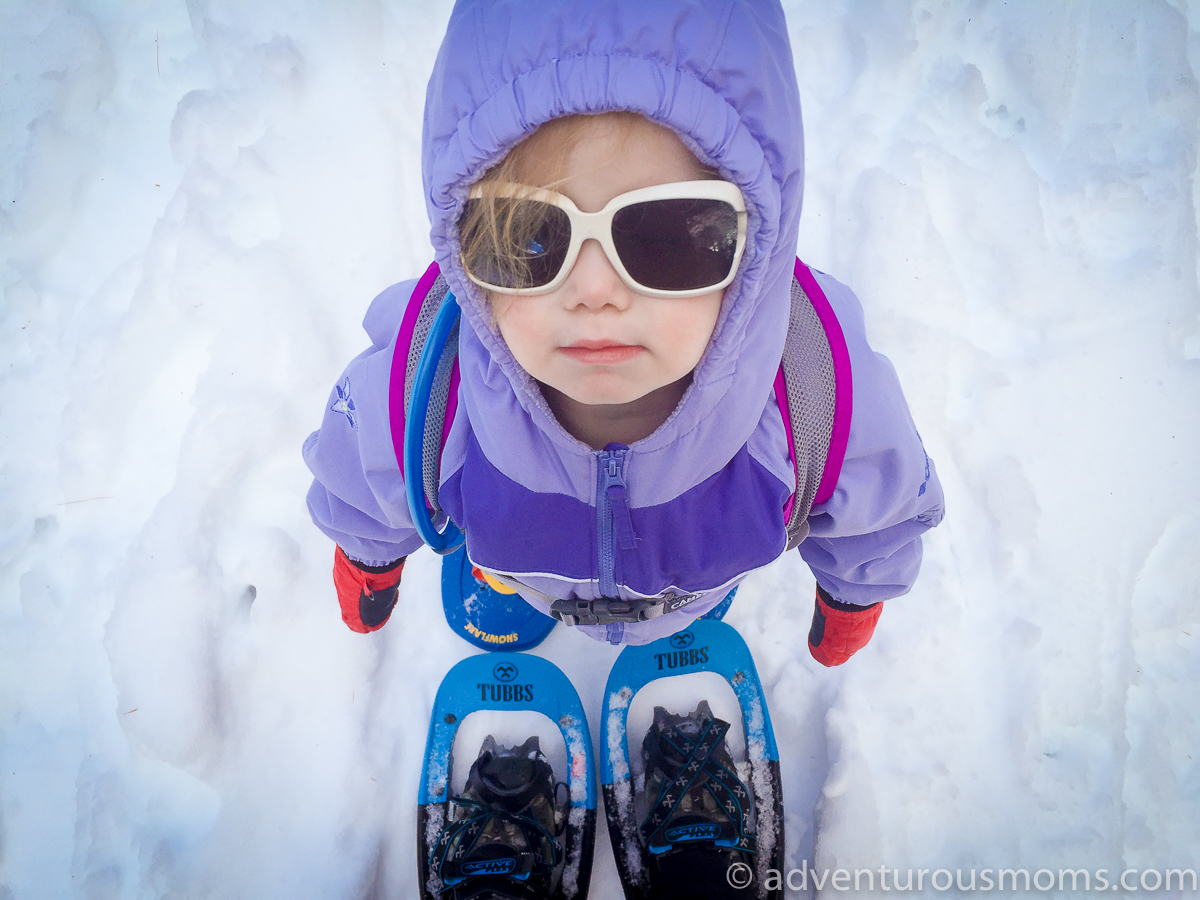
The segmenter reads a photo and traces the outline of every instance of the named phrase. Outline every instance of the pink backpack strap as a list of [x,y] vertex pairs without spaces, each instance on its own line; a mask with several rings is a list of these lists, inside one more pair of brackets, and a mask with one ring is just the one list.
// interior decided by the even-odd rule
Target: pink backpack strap
[[[438,265],[434,261],[418,281],[411,294],[394,345],[389,386],[389,414],[393,447],[402,476],[409,477],[404,471],[403,450],[406,417],[418,362],[440,305],[449,289]],[[430,398],[422,477],[427,499],[432,498],[435,504],[439,485],[440,457],[456,413],[459,376],[457,357],[457,330],[442,353]],[[436,441],[437,453],[429,452]]]
[[813,506],[828,500],[833,494],[844,462],[852,412],[852,376],[849,354],[839,321],[810,269],[797,258],[794,271],[788,329],[783,357],[773,386],[787,435],[788,449],[795,475],[795,490],[784,511],[787,522],[788,548],[798,545],[808,534],[807,518]]

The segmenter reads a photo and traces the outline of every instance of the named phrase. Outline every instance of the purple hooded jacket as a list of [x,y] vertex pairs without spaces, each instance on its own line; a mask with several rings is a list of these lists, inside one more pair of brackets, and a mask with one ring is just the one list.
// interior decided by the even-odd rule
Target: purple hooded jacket
[[[787,545],[783,510],[794,484],[783,422],[772,391],[786,332],[802,195],[804,154],[799,97],[783,11],[771,0],[705,0],[633,3],[586,0],[461,0],[453,11],[428,88],[423,133],[423,177],[435,256],[462,308],[458,412],[443,451],[439,501],[464,532],[472,562],[559,598],[646,597],[673,590],[701,595],[684,609],[638,624],[580,627],[595,638],[641,644],[678,630],[712,607],[750,571],[776,559]],[[695,155],[742,189],[749,213],[747,249],[691,386],[670,418],[647,438],[607,456],[573,438],[556,422],[533,379],[519,366],[491,321],[485,300],[461,268],[456,224],[470,185],[538,125],[557,116],[630,109],[674,130]],[[840,602],[865,605],[908,592],[920,567],[922,533],[942,519],[942,489],[914,426],[894,370],[866,341],[861,305],[849,289],[822,273],[813,272],[843,328],[852,372],[853,410],[845,459],[833,496],[811,510],[809,535],[798,548],[822,587]],[[410,521],[389,423],[389,380],[399,324],[415,281],[395,285],[376,297],[363,323],[373,345],[350,364],[330,396],[322,426],[304,444],[304,457],[316,478],[307,499],[313,521],[354,559],[374,566],[393,561],[422,545]],[[596,504],[601,460],[620,469],[634,537],[605,556]]]

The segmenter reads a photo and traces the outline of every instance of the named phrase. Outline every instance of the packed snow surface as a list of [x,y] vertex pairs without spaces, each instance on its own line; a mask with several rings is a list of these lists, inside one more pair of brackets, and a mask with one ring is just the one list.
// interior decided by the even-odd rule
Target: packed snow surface
[[[318,424],[340,368],[368,343],[358,324],[372,296],[422,271],[430,259],[418,157],[423,91],[450,6],[445,0],[112,2],[9,0],[0,5],[0,236],[3,263],[0,348],[0,898],[399,898],[416,891],[414,808],[429,711],[441,675],[474,649],[447,630],[438,601],[438,558],[418,552],[406,568],[396,622],[365,638],[342,626],[330,578],[333,547],[307,520],[301,441]],[[858,291],[874,345],[893,360],[947,492],[947,521],[927,538],[924,573],[910,595],[888,603],[873,643],[841,669],[824,670],[806,654],[813,581],[795,552],[747,581],[727,617],[752,647],[782,754],[788,864],[813,868],[1120,870],[1200,866],[1200,306],[1197,241],[1200,3],[1190,2],[813,2],[787,9],[805,108],[808,173],[799,254]],[[539,650],[573,678],[598,739],[602,686],[616,651],[559,627]],[[620,896],[602,827],[591,896]]]

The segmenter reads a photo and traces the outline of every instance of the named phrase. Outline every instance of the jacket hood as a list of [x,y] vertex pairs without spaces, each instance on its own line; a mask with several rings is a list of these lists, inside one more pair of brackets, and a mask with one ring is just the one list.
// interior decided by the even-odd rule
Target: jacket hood
[[452,12],[427,91],[423,137],[423,179],[436,259],[464,311],[459,347],[463,399],[479,444],[498,467],[536,489],[588,497],[591,478],[569,460],[592,454],[554,421],[533,380],[522,370],[493,326],[484,298],[462,271],[456,224],[469,187],[517,143],[547,120],[571,114],[631,110],[672,129],[703,163],[711,165],[743,191],[749,214],[747,246],[737,277],[727,290],[714,334],[682,402],[667,423],[633,447],[643,466],[659,473],[631,487],[633,506],[649,505],[678,494],[716,472],[751,438],[766,408],[785,339],[803,183],[803,139],[798,91],[783,10],[771,0],[604,2],[584,0],[460,0]]

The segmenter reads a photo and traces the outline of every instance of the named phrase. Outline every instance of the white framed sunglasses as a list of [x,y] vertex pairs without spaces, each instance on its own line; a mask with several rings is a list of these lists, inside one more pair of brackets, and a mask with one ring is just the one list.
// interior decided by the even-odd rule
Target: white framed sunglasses
[[[495,233],[461,233],[463,267],[471,280],[485,290],[508,294],[547,294],[559,288],[567,278],[586,239],[595,239],[624,283],[641,294],[659,297],[697,296],[727,287],[734,277],[746,243],[747,215],[743,195],[734,183],[718,180],[697,180],[652,186],[617,195],[600,212],[583,213],[569,198],[552,191],[507,182],[490,187],[487,198],[480,184],[471,189],[461,221]],[[477,216],[473,204],[495,203],[494,216]]]

